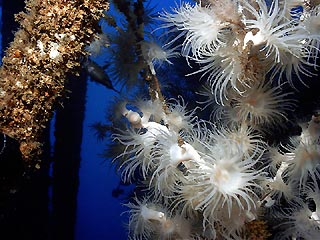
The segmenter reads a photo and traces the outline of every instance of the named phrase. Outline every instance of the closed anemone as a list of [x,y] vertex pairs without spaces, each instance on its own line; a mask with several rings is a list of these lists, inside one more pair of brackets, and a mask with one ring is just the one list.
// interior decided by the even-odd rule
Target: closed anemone
[[151,239],[151,237],[161,223],[166,220],[166,213],[161,207],[150,202],[146,198],[141,201],[135,197],[135,203],[130,202],[130,203],[124,205],[130,209],[126,213],[130,213],[129,224],[129,235],[134,237],[132,239]]
[[138,240],[153,239],[161,239],[165,240],[174,239],[191,239],[191,226],[190,221],[188,221],[182,216],[178,214],[173,215],[168,213],[166,209],[160,205],[154,203],[146,198],[141,201],[135,197],[135,203],[130,202],[130,203],[124,205],[130,209],[126,212],[130,214],[129,223],[129,239],[131,237]]

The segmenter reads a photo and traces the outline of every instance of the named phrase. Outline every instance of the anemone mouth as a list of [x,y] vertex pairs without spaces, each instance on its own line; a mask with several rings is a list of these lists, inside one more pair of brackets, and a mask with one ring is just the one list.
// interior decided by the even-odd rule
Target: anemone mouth
[[220,192],[228,194],[231,194],[240,187],[242,181],[241,176],[240,170],[239,169],[234,163],[230,162],[226,163],[221,163],[215,166],[213,172],[211,176],[211,182],[218,188]]
[[243,117],[243,119],[247,119],[250,121],[257,121],[257,119],[262,118],[267,118],[266,111],[268,109],[265,103],[262,99],[257,99],[253,98],[256,96],[252,96],[244,101],[242,105],[242,110],[243,114],[246,114],[247,118]]
[[265,107],[265,99],[267,99],[266,93],[262,92],[254,91],[248,95],[244,100],[244,104],[245,103],[253,108],[261,109]]

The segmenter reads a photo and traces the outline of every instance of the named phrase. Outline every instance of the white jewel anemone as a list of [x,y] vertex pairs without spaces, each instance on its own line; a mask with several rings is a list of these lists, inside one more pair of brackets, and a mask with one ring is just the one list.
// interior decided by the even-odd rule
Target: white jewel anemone
[[159,124],[155,122],[149,122],[144,124],[144,128],[138,130],[130,129],[126,130],[128,131],[119,130],[119,133],[113,134],[113,140],[119,142],[126,147],[123,153],[117,156],[114,160],[124,157],[126,159],[120,167],[124,170],[122,170],[122,177],[125,182],[132,179],[134,177],[136,169],[139,169],[141,174],[144,179],[146,179],[147,173],[153,168],[155,164],[150,157],[150,155],[156,141],[162,136],[170,136],[171,134],[166,126]]
[[161,239],[191,239],[191,223],[179,214],[169,214],[167,210],[159,204],[155,204],[146,199],[144,199],[141,201],[135,198],[135,203],[129,203],[124,205],[131,210],[127,211],[130,215],[129,222],[129,240],[131,235],[136,240],[154,239],[156,235]]
[[155,42],[153,41],[143,41],[141,44],[142,54],[145,60],[149,66],[150,70],[153,75],[156,75],[155,66],[159,67],[161,66],[163,62],[168,62],[166,63],[172,64],[172,63],[169,59],[173,57],[176,57],[180,54],[177,52],[175,52],[178,46],[173,48],[171,48],[167,45],[161,46]]
[[[186,176],[188,183],[180,187],[179,193],[186,197],[187,195],[189,199],[184,199],[180,198],[180,202],[190,206],[195,210],[199,210],[203,211],[204,219],[203,223],[204,228],[213,223],[216,219],[219,208],[226,206],[226,214],[230,215],[235,204],[240,209],[249,211],[256,206],[257,195],[255,191],[261,187],[257,184],[257,180],[261,177],[263,169],[258,170],[254,168],[255,165],[259,160],[261,156],[255,156],[255,154],[243,158],[243,153],[233,154],[226,147],[225,151],[214,152],[212,147],[207,145],[208,151],[203,157],[204,162],[198,162],[200,163],[198,168],[190,169],[188,171],[188,176]],[[186,191],[190,191],[190,189],[193,189],[193,194],[187,194]],[[183,207],[187,209],[191,207]]]
[[163,28],[175,28],[170,31],[174,31],[178,30],[182,32],[169,43],[171,43],[184,36],[186,37],[182,45],[182,56],[189,56],[190,52],[194,57],[200,56],[202,51],[214,51],[218,44],[222,44],[222,29],[226,27],[228,23],[221,20],[219,18],[215,13],[213,9],[209,6],[203,7],[199,4],[192,5],[188,3],[184,3],[180,8],[173,9],[173,13],[166,12],[159,18],[164,21]]
[[224,100],[228,98],[227,95],[227,89],[231,87],[240,94],[242,88],[246,85],[249,80],[244,75],[244,59],[241,55],[241,53],[237,50],[237,46],[222,46],[214,51],[209,52],[203,52],[201,58],[193,59],[201,66],[199,70],[188,75],[202,73],[201,79],[205,79],[209,83],[211,90],[216,102],[224,105]]
[[244,40],[245,45],[251,40],[254,46],[260,46],[262,51],[265,51],[266,58],[273,57],[276,63],[285,63],[281,57],[281,52],[287,52],[294,55],[298,52],[299,53],[303,47],[302,41],[307,37],[306,32],[300,25],[295,24],[294,20],[288,20],[286,17],[286,9],[281,7],[278,0],[272,1],[271,5],[269,8],[265,0],[257,0],[258,10],[254,7],[245,1],[243,1],[244,7],[247,10],[254,16],[254,19],[245,19],[246,28],[254,30],[247,33]]
[[157,230],[157,225],[162,223],[162,222],[166,221],[166,212],[159,206],[149,202],[146,198],[141,201],[136,198],[135,199],[136,204],[132,203],[125,204],[126,208],[127,206],[131,210],[127,211],[130,215],[129,222],[129,235],[132,235],[136,239],[151,239],[152,234]]
[[292,93],[282,93],[280,86],[276,87],[272,87],[270,84],[262,82],[251,87],[246,90],[246,92],[241,95],[234,95],[233,99],[233,110],[238,118],[243,122],[246,122],[254,126],[261,125],[275,125],[287,120],[286,115],[286,111],[293,111],[295,104],[291,99],[288,99],[288,96]]

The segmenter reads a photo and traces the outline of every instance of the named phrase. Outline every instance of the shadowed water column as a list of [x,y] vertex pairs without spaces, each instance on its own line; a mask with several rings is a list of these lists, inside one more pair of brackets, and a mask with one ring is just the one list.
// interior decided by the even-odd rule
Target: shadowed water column
[[82,138],[82,131],[84,115],[84,109],[86,90],[86,77],[83,73],[79,79],[72,79],[67,86],[71,91],[69,98],[64,103],[64,107],[58,109],[56,113],[55,136],[55,141],[53,161],[53,197],[52,201],[53,205],[53,239],[61,240],[64,239],[74,239],[74,227],[76,215],[77,196],[79,181],[78,175],[80,162],[80,154]]

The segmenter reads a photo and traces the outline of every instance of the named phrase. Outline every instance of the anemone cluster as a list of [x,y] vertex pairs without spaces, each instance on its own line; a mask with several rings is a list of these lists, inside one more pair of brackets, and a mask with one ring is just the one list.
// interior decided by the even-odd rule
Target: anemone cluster
[[[129,239],[267,239],[273,233],[272,239],[318,239],[320,235],[320,195],[318,183],[320,178],[320,119],[315,107],[303,120],[290,118],[301,105],[295,97],[296,90],[305,88],[307,77],[316,77],[320,43],[320,7],[316,1],[276,1],[209,0],[196,3],[184,3],[160,15],[162,27],[173,34],[162,47],[145,41],[141,44],[143,58],[152,75],[156,75],[159,63],[166,62],[172,64],[169,58],[176,57],[178,52],[190,65],[197,68],[189,74],[198,76],[205,86],[199,93],[203,100],[199,104],[199,109],[189,110],[183,100],[163,100],[155,96],[153,100],[126,101],[118,102],[116,111],[122,116],[114,117],[113,153],[118,153],[113,160],[118,165],[123,181],[132,182],[143,189],[127,204],[129,216]],[[278,131],[298,121],[301,132],[289,134],[278,141],[274,139]],[[209,118],[205,120],[197,116],[202,110]],[[126,121],[119,125],[120,117]]]

